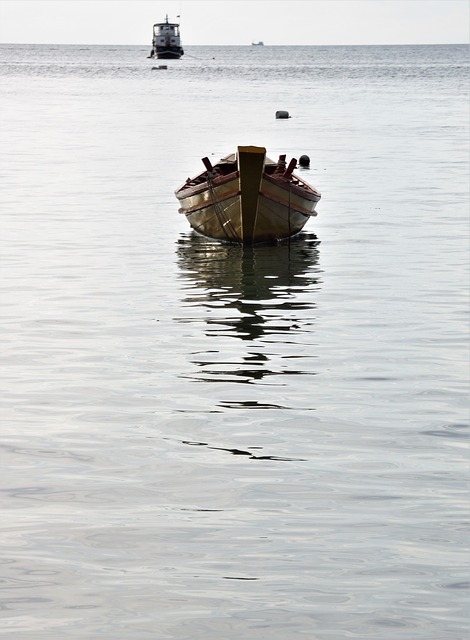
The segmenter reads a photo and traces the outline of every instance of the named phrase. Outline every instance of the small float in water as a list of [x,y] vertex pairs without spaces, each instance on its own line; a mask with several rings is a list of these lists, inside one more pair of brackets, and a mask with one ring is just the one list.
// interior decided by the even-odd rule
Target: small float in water
[[317,215],[315,208],[322,195],[318,191],[293,173],[298,161],[294,157],[287,166],[285,155],[280,155],[277,163],[267,158],[265,147],[239,146],[236,152],[222,159],[213,166],[207,157],[201,159],[206,170],[193,178],[189,178],[175,193],[180,203],[179,212],[185,214],[191,227],[200,234],[216,240],[245,245],[276,242],[298,235],[310,218]]
[[152,48],[149,58],[166,59],[179,59],[184,53],[181,43],[179,27],[179,23],[169,23],[167,14],[165,22],[153,24],[153,31]]

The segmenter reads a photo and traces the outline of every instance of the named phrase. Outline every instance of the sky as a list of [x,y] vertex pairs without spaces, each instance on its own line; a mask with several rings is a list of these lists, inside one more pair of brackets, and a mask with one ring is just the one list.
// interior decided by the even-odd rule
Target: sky
[[168,16],[170,21],[181,22],[182,45],[249,45],[253,41],[262,41],[267,45],[418,44],[469,43],[470,0],[0,0],[0,43],[60,44],[102,44],[147,45],[151,43],[152,25]]

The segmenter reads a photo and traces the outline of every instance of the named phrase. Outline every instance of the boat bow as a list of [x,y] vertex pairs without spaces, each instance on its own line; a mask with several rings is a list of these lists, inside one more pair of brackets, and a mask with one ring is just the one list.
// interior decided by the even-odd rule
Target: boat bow
[[259,198],[265,163],[266,155],[266,149],[263,147],[247,146],[239,146],[237,155],[241,199],[241,239],[243,243],[249,243],[254,241],[258,212]]

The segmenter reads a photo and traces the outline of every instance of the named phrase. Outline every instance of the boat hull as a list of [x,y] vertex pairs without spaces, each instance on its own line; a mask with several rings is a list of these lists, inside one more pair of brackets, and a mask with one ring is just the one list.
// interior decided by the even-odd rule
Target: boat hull
[[238,147],[236,170],[226,175],[216,175],[216,171],[208,172],[206,181],[183,186],[174,193],[180,202],[180,213],[185,214],[191,227],[202,235],[216,240],[240,244],[274,243],[296,235],[302,230],[309,219],[316,215],[315,207],[321,196],[318,192],[295,177],[293,181],[273,172],[269,175],[265,170],[266,150],[261,147]]
[[158,59],[179,59],[183,55],[184,51],[180,47],[170,48],[161,48],[157,47],[154,58],[155,57]]

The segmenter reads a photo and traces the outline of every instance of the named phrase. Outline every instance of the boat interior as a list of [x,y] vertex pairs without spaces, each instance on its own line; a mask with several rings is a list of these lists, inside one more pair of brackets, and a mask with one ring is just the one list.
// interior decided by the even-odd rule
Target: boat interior
[[[229,177],[233,179],[237,177],[238,170],[236,152],[223,158],[213,165],[208,158],[201,159],[207,170],[192,178],[188,178],[180,190],[183,190],[206,184],[209,178],[214,181]],[[264,169],[264,173],[268,176],[289,181],[291,185],[298,187],[312,193],[317,193],[311,186],[292,173],[298,162],[294,157],[287,166],[285,155],[280,155],[278,161],[275,162],[266,157]]]

